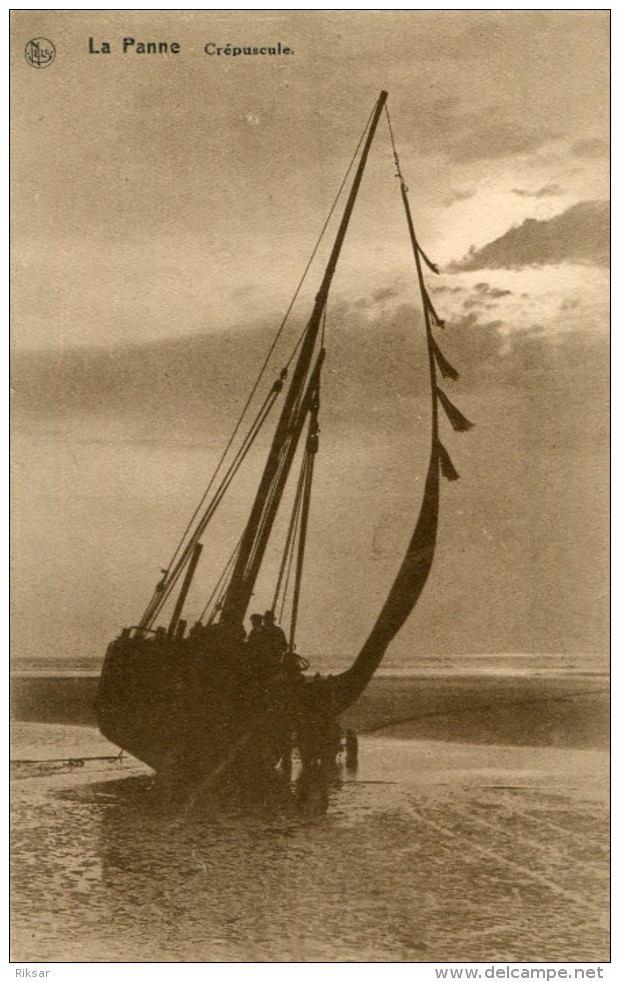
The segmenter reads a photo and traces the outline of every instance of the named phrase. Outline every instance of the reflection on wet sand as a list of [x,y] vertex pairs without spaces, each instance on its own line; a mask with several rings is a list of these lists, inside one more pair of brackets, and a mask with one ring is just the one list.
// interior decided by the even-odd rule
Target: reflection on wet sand
[[216,786],[190,789],[183,798],[172,799],[153,777],[145,775],[104,782],[64,793],[67,800],[74,796],[82,800],[99,801],[102,795],[107,801],[105,816],[106,824],[113,828],[115,822],[122,829],[142,826],[150,819],[156,832],[162,823],[169,829],[203,829],[225,822],[305,822],[328,811],[330,801],[342,786],[342,767],[308,768],[300,768],[290,777],[286,772],[260,773],[255,781],[246,778],[245,782],[223,780]]
[[[135,761],[91,762],[70,770],[59,764],[17,766],[14,784],[13,958],[22,961],[520,961],[602,961],[608,957],[606,753],[592,749],[480,746],[421,741],[366,738],[361,742],[359,771],[293,772],[292,779],[238,786],[176,802],[163,801],[150,774]],[[46,740],[55,757],[87,751],[88,731],[77,734],[52,727]]]
[[[165,867],[174,876],[192,866],[214,866],[212,848],[232,833],[239,837],[236,857],[228,859],[246,875],[252,877],[252,868],[261,862],[260,851],[255,848],[251,838],[266,832],[270,835],[290,832],[326,813],[331,795],[337,794],[339,784],[332,775],[311,773],[292,784],[274,780],[271,786],[260,785],[235,789],[232,795],[222,789],[203,798],[198,795],[175,803],[161,797],[148,778],[137,778],[91,786],[86,793],[95,803],[102,793],[108,798],[100,825],[100,853],[103,877],[112,876],[116,882],[119,871],[152,869],[154,863]],[[76,794],[84,796],[84,789]]]

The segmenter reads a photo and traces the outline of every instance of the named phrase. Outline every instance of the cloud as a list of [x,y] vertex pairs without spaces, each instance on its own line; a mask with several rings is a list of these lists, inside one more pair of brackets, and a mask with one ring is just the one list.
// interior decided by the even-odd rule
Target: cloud
[[574,156],[581,158],[594,158],[604,156],[609,152],[609,145],[607,141],[596,138],[578,140],[572,145],[571,150]]
[[488,159],[499,159],[526,152],[531,153],[558,135],[555,131],[545,128],[530,128],[517,121],[508,119],[498,107],[491,107],[483,112],[466,114],[460,118],[460,132],[456,133],[448,143],[446,149],[451,159],[459,164]]
[[474,285],[474,291],[479,294],[483,294],[491,298],[496,299],[511,295],[513,293],[508,289],[503,289],[496,287],[490,287],[488,283],[484,282]]
[[538,199],[548,197],[556,196],[562,193],[562,190],[558,184],[549,184],[537,190],[533,191],[524,189],[514,188],[512,189],[512,193],[520,197]]
[[[436,98],[416,108],[416,130],[422,151],[433,155],[440,153],[455,163],[466,164],[478,161],[499,159],[523,153],[531,153],[560,135],[557,129],[544,125],[529,126],[507,112],[506,105],[492,104],[479,109],[468,110],[457,96]],[[449,191],[446,204],[451,204]],[[463,193],[457,189],[456,194]]]
[[546,220],[527,219],[522,225],[513,228],[497,239],[479,249],[473,249],[458,263],[452,265],[452,271],[462,271],[493,268],[510,268],[562,263],[566,262],[590,265],[608,266],[609,262],[609,240],[610,218],[609,202],[585,201],[577,204],[560,214]]
[[375,303],[381,303],[385,301],[397,298],[401,294],[397,285],[380,288],[374,291],[372,295],[372,301]]
[[455,203],[470,199],[476,194],[475,189],[464,189],[460,190],[456,189],[451,189],[446,195],[443,200],[444,207],[449,207]]
[[391,285],[375,289],[369,294],[351,303],[341,298],[334,301],[331,307],[331,314],[337,317],[345,316],[351,308],[365,312],[368,317],[376,310],[385,311],[397,304],[402,302],[403,287],[400,277],[396,277]]
[[[167,432],[175,445],[202,432],[207,442],[217,423],[217,435],[231,428],[242,406],[242,399],[251,388],[273,340],[273,325],[256,323],[251,331],[208,333],[169,340],[104,348],[66,348],[61,361],[55,351],[16,352],[12,363],[15,425],[44,421],[47,433],[58,426],[58,419],[95,417],[115,419],[131,442],[159,442]],[[374,293],[372,306],[367,310],[343,304],[329,327],[325,385],[337,384],[339,397],[333,401],[339,417],[372,414],[397,394],[404,399],[426,386],[424,338],[419,308],[404,303],[387,312],[381,302],[396,297],[396,287]],[[278,344],[255,399],[261,401],[291,354],[296,338],[288,337]],[[375,370],[379,355],[390,383],[389,388]],[[411,341],[412,324],[418,327],[417,345]]]

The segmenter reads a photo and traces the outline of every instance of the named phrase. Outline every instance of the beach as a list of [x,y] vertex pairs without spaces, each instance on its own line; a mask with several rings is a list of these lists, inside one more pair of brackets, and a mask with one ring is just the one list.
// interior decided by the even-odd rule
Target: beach
[[15,678],[13,704],[13,959],[19,961],[525,961],[606,961],[609,957],[608,908],[608,679],[601,673],[541,674],[488,673],[378,677],[342,721],[360,736],[360,765],[354,773],[342,764],[324,785],[256,795],[254,802],[217,802],[212,809],[164,815],[155,798],[150,770],[131,758],[112,759],[117,752],[92,726],[93,676],[41,675]]

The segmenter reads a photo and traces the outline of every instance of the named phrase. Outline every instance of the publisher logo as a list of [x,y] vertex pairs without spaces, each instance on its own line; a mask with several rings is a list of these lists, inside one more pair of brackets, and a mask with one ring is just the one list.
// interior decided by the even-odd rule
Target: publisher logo
[[43,37],[39,37],[29,41],[25,48],[25,57],[27,62],[31,67],[39,69],[48,67],[54,62],[56,55],[56,50],[54,44],[48,39]]

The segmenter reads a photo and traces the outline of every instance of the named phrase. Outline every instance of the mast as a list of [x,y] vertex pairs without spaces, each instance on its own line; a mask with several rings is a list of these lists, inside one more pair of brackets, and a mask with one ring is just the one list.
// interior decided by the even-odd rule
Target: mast
[[305,331],[304,338],[272,444],[224,600],[221,617],[222,621],[242,621],[245,616],[264,555],[299,437],[307,414],[311,407],[308,395],[313,382],[311,378],[304,396],[302,395],[309,372],[328,295],[363,175],[368,155],[388,93],[382,90],[376,104],[351,189],[327,266]]

